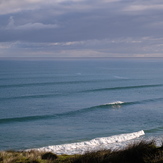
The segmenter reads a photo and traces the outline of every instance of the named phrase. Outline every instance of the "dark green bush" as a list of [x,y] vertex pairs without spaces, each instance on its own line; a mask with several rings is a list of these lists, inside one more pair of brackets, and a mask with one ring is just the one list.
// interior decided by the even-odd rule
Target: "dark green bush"
[[54,160],[58,158],[58,156],[56,154],[49,152],[42,154],[41,158],[44,160]]

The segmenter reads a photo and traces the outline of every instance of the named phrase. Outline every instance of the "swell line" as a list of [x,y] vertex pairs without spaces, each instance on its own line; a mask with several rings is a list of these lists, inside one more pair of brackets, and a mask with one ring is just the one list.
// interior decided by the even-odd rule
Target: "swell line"
[[155,132],[163,131],[163,126],[159,127],[158,127],[150,129],[145,130],[146,133],[154,133],[152,132],[156,133]]
[[163,85],[163,84],[156,84],[152,85],[145,85],[131,86],[119,87],[107,88],[93,89],[82,91],[83,92],[96,92],[101,91],[116,90],[128,89],[143,88],[147,88],[158,87],[162,87]]
[[[6,100],[10,100],[23,99],[37,98],[44,98],[51,97],[55,97],[62,94],[57,93],[59,94],[55,93],[57,94],[47,94],[33,95],[28,95],[20,96],[10,97],[6,97],[0,98],[0,100],[4,100],[2,101]],[[64,95],[66,95],[65,93]]]
[[[113,81],[117,81],[117,79],[106,79],[102,80],[88,80],[72,81],[66,81],[50,82],[45,82],[39,83],[41,82],[32,83],[28,83],[20,84],[22,83],[18,84],[12,84],[0,85],[0,88],[5,88],[20,87],[24,87],[39,86],[51,85],[55,85],[70,84],[76,84],[89,83],[93,83],[91,82],[96,83],[102,82]],[[128,79],[119,79],[122,80],[130,80]]]
[[23,122],[34,121],[41,120],[54,119],[68,117],[75,117],[76,115],[79,116],[82,114],[88,113],[94,111],[102,109],[107,109],[120,108],[122,106],[132,105],[144,103],[153,102],[160,100],[163,100],[163,98],[157,98],[155,99],[150,99],[138,101],[128,102],[117,101],[100,105],[98,105],[90,107],[77,110],[61,113],[54,114],[50,115],[42,115],[30,116],[20,117],[8,118],[0,119],[0,124],[8,123],[19,122]]
[[38,83],[34,83],[20,84],[15,84],[9,85],[11,84],[7,85],[0,85],[0,88],[7,88],[20,87],[24,87],[39,86],[53,85],[60,84],[74,84],[78,82],[76,81],[73,81],[69,82],[48,82]]
[[107,80],[91,80],[83,81],[85,80],[81,81],[67,81],[61,82],[63,81],[59,82],[48,82],[38,83],[40,82],[36,83],[32,83],[20,84],[13,84],[9,85],[11,84],[5,85],[0,85],[0,88],[4,88],[19,87],[24,87],[39,86],[51,85],[66,84],[75,84],[88,83],[97,82],[95,83],[100,82],[109,81]]
[[[79,93],[95,92],[101,91],[116,90],[130,89],[143,88],[161,87],[163,86],[163,84],[156,84],[154,85],[143,85],[135,86],[119,87],[108,88],[94,89],[87,90],[76,92],[71,92],[73,91],[69,92],[59,93],[46,94],[30,95],[19,96],[11,97],[6,97],[0,98],[0,100],[5,100],[18,99],[22,99],[37,98],[55,97],[61,95],[61,96],[65,96],[70,94]],[[17,85],[19,87],[34,85],[40,86],[43,85],[45,86],[46,83],[40,83],[42,84],[36,83],[34,84],[27,85],[29,84],[27,84]],[[77,83],[77,81],[70,81],[72,82],[68,82],[70,83]],[[54,82],[60,84],[67,83],[67,82],[59,83],[61,82]],[[84,82],[89,82],[87,81],[81,81]],[[51,84],[55,84],[53,83],[48,83]],[[8,87],[7,84],[6,87]],[[14,85],[12,86],[17,86],[15,85]]]
[[117,105],[117,103],[113,104],[115,103],[112,103],[108,104],[110,103],[107,104],[99,105],[91,107],[81,109],[73,111],[72,111],[61,113],[49,115],[41,115],[21,117],[9,118],[0,119],[0,124],[6,123],[21,122],[33,121],[40,120],[49,119],[53,119],[65,117],[69,117],[79,115],[83,113],[86,113],[97,110],[97,109],[108,108],[114,106],[112,105]]
[[92,109],[97,107],[97,106],[95,107],[85,108],[83,109],[72,111],[61,113],[49,115],[44,115],[28,116],[22,117],[8,118],[0,119],[0,124],[6,123],[21,122],[33,121],[50,119],[55,119],[65,117],[76,116],[74,115],[80,114],[86,112],[92,111]]

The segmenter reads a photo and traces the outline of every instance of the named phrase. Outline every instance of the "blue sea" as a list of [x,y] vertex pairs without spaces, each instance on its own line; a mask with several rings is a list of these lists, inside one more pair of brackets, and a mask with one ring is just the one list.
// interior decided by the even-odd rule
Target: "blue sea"
[[96,58],[92,59],[88,58],[77,58],[66,59],[42,60],[0,60],[0,150],[19,149],[28,149],[60,144],[86,141],[95,138],[106,137],[120,134],[136,132],[142,130],[145,132],[145,137],[156,136],[163,136],[163,58]]

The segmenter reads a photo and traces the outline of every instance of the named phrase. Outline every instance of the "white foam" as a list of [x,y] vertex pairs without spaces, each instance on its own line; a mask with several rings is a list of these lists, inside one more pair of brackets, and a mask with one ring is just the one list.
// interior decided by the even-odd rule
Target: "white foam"
[[124,146],[124,142],[137,138],[145,134],[143,130],[140,131],[131,133],[130,133],[118,135],[113,136],[109,137],[105,137],[93,139],[89,141],[80,142],[76,143],[67,144],[59,145],[49,146],[36,149],[35,150],[43,151],[48,152],[52,152],[58,154],[69,154],[67,155],[76,154],[82,154],[88,151],[91,151],[103,149],[113,149],[119,147]]
[[119,105],[125,103],[121,101],[116,101],[114,102],[108,103],[105,105]]

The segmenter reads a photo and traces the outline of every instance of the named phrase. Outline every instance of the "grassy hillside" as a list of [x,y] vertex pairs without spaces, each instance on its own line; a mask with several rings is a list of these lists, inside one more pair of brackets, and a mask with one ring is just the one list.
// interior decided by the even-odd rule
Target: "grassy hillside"
[[93,152],[88,152],[82,155],[56,155],[52,153],[47,152],[43,152],[33,151],[28,152],[22,151],[24,152],[10,151],[4,151],[0,152],[0,163],[163,163],[163,144],[161,147],[157,148],[154,141],[146,142],[148,141],[142,141],[134,144],[130,144],[129,146],[122,150],[113,151],[109,150],[104,150]]

